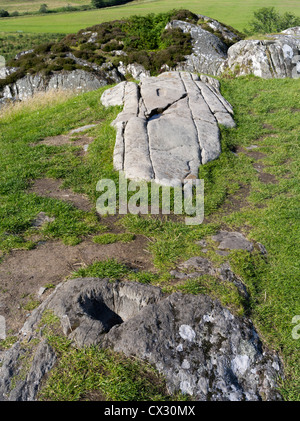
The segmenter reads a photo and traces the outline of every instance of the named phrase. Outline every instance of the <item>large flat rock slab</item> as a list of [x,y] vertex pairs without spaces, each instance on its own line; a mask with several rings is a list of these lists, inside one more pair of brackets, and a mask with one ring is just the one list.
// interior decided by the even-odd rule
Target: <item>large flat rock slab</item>
[[126,178],[137,180],[154,181],[161,185],[174,186],[182,186],[187,178],[198,178],[199,166],[219,157],[221,152],[219,123],[230,128],[235,126],[232,107],[221,94],[219,90],[219,82],[215,79],[205,76],[198,76],[189,72],[166,72],[157,77],[144,77],[138,85],[133,82],[123,82],[116,86],[105,91],[101,98],[103,105],[108,106],[123,105],[123,109],[113,123],[117,132],[114,153],[114,168],[119,171],[124,171]]

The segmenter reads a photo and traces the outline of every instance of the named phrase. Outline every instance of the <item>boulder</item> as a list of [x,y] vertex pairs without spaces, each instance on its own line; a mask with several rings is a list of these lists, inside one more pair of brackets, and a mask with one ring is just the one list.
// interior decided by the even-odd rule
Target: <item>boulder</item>
[[273,78],[300,77],[300,58],[299,54],[300,48],[300,27],[287,29],[280,34],[266,36],[266,40],[243,40],[236,43],[228,49],[228,57],[222,66],[222,72],[230,70],[237,76],[252,74],[267,79]]
[[213,241],[219,242],[219,246],[218,247],[219,249],[242,250],[246,250],[250,252],[254,250],[254,246],[253,245],[250,241],[246,239],[244,235],[238,232],[220,231],[217,234],[211,237]]
[[205,76],[199,76],[186,72],[166,72],[157,77],[144,77],[138,85],[133,82],[123,82],[116,86],[105,91],[101,98],[103,105],[107,106],[120,105],[124,104],[123,110],[113,123],[117,131],[114,153],[114,166],[117,171],[123,170],[127,178],[137,180],[154,181],[162,185],[173,186],[182,186],[188,176],[198,177],[199,166],[217,158],[221,154],[219,123],[229,127],[235,127],[232,107],[220,93],[218,80]]
[[57,357],[43,336],[43,315],[45,310],[50,310],[59,318],[63,332],[78,346],[95,345],[141,359],[150,363],[165,376],[169,392],[174,393],[179,391],[201,401],[281,400],[281,397],[277,390],[277,378],[283,375],[282,364],[277,355],[267,350],[263,345],[251,321],[246,318],[237,317],[217,301],[205,295],[182,294],[177,292],[167,296],[157,287],[129,282],[111,282],[107,279],[90,278],[67,281],[57,286],[53,293],[31,314],[20,333],[19,341],[2,355],[0,373],[0,400],[35,400],[41,383],[54,364]]
[[237,318],[228,310],[221,306],[219,302],[203,295],[196,296],[174,293],[155,304],[145,307],[137,316],[118,326],[113,327],[105,337],[101,346],[106,347],[111,347],[116,351],[141,358],[150,362],[165,376],[169,390],[173,393],[179,390],[183,393],[192,396],[194,400],[207,401],[275,400],[279,400],[280,396],[276,389],[276,379],[280,371],[280,360],[275,356],[263,349],[262,344],[250,320]]
[[167,24],[166,29],[179,28],[185,33],[190,33],[192,40],[192,54],[185,57],[185,62],[179,63],[174,70],[186,71],[198,73],[203,73],[213,75],[218,75],[220,72],[220,66],[223,64],[227,57],[227,52],[228,46],[217,36],[201,27],[201,26],[186,22],[177,20],[174,20]]
[[[146,70],[145,69],[141,64],[135,63],[131,63],[127,65],[125,65],[121,60],[119,63],[118,69],[119,73],[123,75],[125,77],[126,74],[130,74],[135,80],[140,80],[144,77],[149,77],[150,75],[150,71]],[[120,55],[120,53],[126,54],[122,50],[117,53]]]

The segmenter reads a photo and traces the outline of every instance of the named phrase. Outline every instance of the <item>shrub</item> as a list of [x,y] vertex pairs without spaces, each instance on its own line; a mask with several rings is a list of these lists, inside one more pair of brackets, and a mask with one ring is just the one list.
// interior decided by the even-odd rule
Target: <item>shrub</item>
[[92,0],[92,2],[91,2],[94,7],[96,8],[100,8],[104,7],[104,1],[102,0]]
[[39,9],[39,13],[48,13],[48,8],[47,4],[42,4]]
[[198,20],[198,16],[188,10],[184,9],[179,9],[181,10],[173,11],[172,14],[169,19],[170,21],[174,20],[178,20],[187,21],[191,23],[195,23],[196,24]]
[[290,27],[299,26],[300,24],[300,17],[296,17],[295,15],[288,13],[281,15],[276,11],[274,7],[264,7],[254,12],[254,18],[249,25],[251,30],[245,30],[246,33],[251,34],[260,33],[262,34],[276,32],[280,32]]
[[1,9],[0,12],[0,17],[9,17],[10,16],[8,12],[8,11]]
[[69,52],[70,50],[70,48],[64,43],[54,43],[53,45],[52,43],[50,50],[54,53],[58,53]]
[[46,53],[50,51],[54,44],[55,43],[45,43],[43,44],[42,44],[38,46],[34,49],[34,53],[37,54],[42,54]]

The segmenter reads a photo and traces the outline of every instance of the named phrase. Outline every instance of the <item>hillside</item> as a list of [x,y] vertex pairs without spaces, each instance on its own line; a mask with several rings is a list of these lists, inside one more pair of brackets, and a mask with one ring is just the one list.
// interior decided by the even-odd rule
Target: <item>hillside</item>
[[[6,18],[0,19],[1,25],[1,31],[8,32],[14,32],[19,31],[35,33],[73,33],[90,26],[104,22],[127,18],[132,15],[145,15],[151,13],[161,13],[169,11],[171,9],[181,9],[183,6],[193,12],[206,15],[232,26],[241,31],[247,26],[254,10],[256,10],[263,6],[268,7],[274,6],[280,12],[290,12],[300,17],[300,8],[298,0],[287,0],[283,1],[277,0],[264,0],[263,5],[261,1],[257,0],[252,0],[245,2],[238,0],[229,0],[225,4],[223,0],[215,0],[207,2],[206,0],[190,0],[183,2],[180,0],[138,0],[131,3],[111,8],[81,12],[76,12],[51,15],[37,16],[23,16],[15,18]],[[3,8],[8,4],[5,0],[0,0]]]
[[[300,242],[299,187],[300,79],[295,77],[293,55],[299,44],[298,29],[263,40],[246,40],[238,30],[215,22],[185,10],[99,24],[68,35],[58,42],[45,42],[31,51],[10,60],[1,80],[1,93],[7,93],[0,112],[0,292],[0,309],[6,323],[6,332],[0,340],[0,396],[25,400],[112,400],[187,401],[194,398],[201,400],[299,400],[299,340],[297,320],[299,313],[299,246]],[[186,224],[185,215],[174,211],[145,215],[138,213],[100,215],[96,207],[100,194],[99,180],[112,180],[118,192],[121,183],[116,162],[126,171],[134,167],[143,181],[159,180],[158,172],[180,172],[180,184],[196,178],[204,181],[204,221],[194,225]],[[80,84],[91,82],[86,93],[79,92],[75,75],[79,75]],[[211,49],[208,55],[198,43],[202,36]],[[146,161],[150,163],[149,179],[142,176]],[[32,90],[22,97],[24,80]],[[126,71],[119,72],[121,55]],[[159,6],[166,3],[159,1],[148,4]],[[46,377],[40,367],[49,369]],[[48,89],[50,82],[55,84],[55,89]],[[257,68],[264,77],[256,77]],[[249,52],[256,60],[250,61]]]

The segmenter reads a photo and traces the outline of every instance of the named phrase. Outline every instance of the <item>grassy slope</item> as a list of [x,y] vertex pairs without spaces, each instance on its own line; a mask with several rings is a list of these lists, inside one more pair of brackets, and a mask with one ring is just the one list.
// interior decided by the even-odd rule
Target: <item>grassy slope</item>
[[[81,271],[78,275],[122,277],[160,285],[167,291],[178,289],[192,293],[208,293],[218,298],[233,311],[250,316],[267,344],[280,352],[285,362],[287,378],[281,389],[286,400],[299,400],[299,340],[292,339],[292,318],[299,313],[299,246],[300,241],[299,184],[300,80],[265,80],[251,77],[222,80],[222,90],[225,97],[234,105],[237,128],[233,130],[222,129],[223,151],[221,158],[200,168],[200,178],[205,179],[205,211],[208,223],[194,227],[150,217],[146,218],[130,215],[125,216],[122,223],[133,234],[141,233],[152,239],[149,249],[157,269],[157,274],[145,273],[133,274],[115,262],[101,262]],[[33,109],[22,107],[20,111],[0,119],[0,177],[1,181],[0,232],[1,247],[4,251],[12,248],[33,246],[31,239],[30,221],[40,210],[56,217],[55,221],[44,228],[41,235],[47,238],[60,238],[68,244],[76,244],[84,235],[101,233],[102,228],[91,213],[81,212],[58,200],[42,198],[25,192],[30,180],[45,176],[63,179],[66,186],[87,194],[95,203],[96,197],[95,185],[100,178],[118,178],[112,167],[112,154],[115,134],[109,123],[116,115],[118,108],[106,110],[99,104],[101,90],[86,94],[48,106],[41,104]],[[208,278],[175,284],[168,272],[180,260],[202,253],[194,241],[205,237],[221,226],[242,231],[251,239],[261,242],[268,250],[267,260],[257,253],[250,256],[245,252],[232,252],[228,258],[235,271],[240,274],[251,293],[251,301],[246,307],[234,291]],[[77,155],[76,148],[70,146],[52,147],[43,145],[29,146],[45,136],[61,134],[79,125],[103,119],[103,123],[91,132],[96,138],[86,158]],[[231,150],[235,147],[248,146],[255,143],[264,155],[258,160],[264,171],[276,177],[277,183],[265,183],[260,181],[259,174],[253,166],[258,161],[242,150],[236,157]],[[240,193],[245,186],[250,190],[241,210],[226,212],[226,208]],[[214,246],[209,243],[209,252],[205,255],[215,260],[216,256],[210,249]]]
[[[253,11],[264,6],[275,6],[281,12],[287,11],[300,16],[300,6],[298,0],[248,0],[246,3],[239,0],[213,0],[209,1],[203,0],[148,0],[146,1],[137,1],[126,5],[94,11],[78,12],[71,13],[40,16],[29,16],[14,18],[8,18],[0,19],[0,30],[7,32],[15,32],[20,30],[27,32],[71,33],[95,24],[116,19],[126,18],[134,14],[143,14],[164,12],[174,8],[185,8],[197,13],[201,13],[224,22],[240,30],[244,29],[252,15]],[[0,0],[4,5],[4,0]]]

